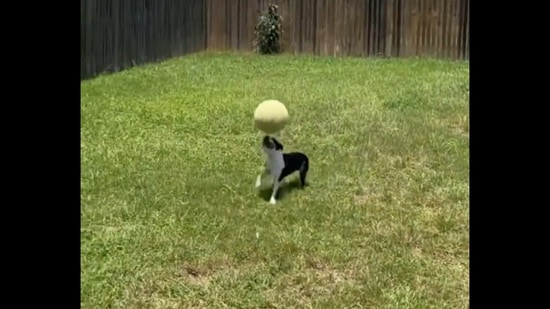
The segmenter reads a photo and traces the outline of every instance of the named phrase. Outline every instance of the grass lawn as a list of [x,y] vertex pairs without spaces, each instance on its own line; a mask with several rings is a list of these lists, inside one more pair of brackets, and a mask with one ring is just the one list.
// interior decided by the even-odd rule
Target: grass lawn
[[[469,297],[469,68],[468,62],[403,59],[351,59],[298,56],[266,56],[206,53],[187,56],[82,82],[81,87],[81,306],[87,308],[467,308]],[[261,135],[253,126],[253,110],[261,101],[274,98],[285,103],[292,118],[281,138],[287,151],[301,150],[310,156],[309,186],[302,190],[296,188],[297,174],[288,179],[277,205],[268,204],[269,184],[266,180],[261,190],[254,190],[255,179],[264,162],[259,146]]]

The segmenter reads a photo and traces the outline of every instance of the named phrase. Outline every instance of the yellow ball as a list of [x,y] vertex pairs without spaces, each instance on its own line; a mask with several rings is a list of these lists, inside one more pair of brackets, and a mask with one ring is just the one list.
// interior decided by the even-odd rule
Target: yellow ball
[[289,119],[289,115],[285,105],[277,100],[266,100],[258,105],[255,111],[254,116],[255,124],[256,128],[262,131],[267,134],[273,134],[283,130],[287,123]]

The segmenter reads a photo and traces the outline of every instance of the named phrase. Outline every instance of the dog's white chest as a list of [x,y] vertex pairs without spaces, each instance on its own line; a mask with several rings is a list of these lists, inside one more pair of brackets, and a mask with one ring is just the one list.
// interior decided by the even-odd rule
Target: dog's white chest
[[275,152],[268,153],[268,160],[267,164],[271,174],[274,175],[274,174],[278,174],[282,171],[285,166],[282,152],[274,151]]

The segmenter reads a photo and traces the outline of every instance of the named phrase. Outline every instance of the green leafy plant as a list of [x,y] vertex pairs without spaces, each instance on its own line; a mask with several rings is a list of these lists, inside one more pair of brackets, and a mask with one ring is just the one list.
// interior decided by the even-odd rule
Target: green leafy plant
[[253,42],[254,48],[255,51],[260,54],[279,54],[282,50],[279,42],[282,32],[282,17],[277,12],[278,6],[274,4],[270,4],[267,13],[264,13],[259,16],[259,20],[254,29],[255,38]]

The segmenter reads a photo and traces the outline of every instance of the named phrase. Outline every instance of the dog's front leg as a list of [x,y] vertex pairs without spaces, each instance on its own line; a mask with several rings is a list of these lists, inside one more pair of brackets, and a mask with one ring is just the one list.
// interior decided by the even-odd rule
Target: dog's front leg
[[279,188],[280,182],[279,183],[278,179],[274,179],[273,186],[273,191],[270,200],[270,204],[274,205],[275,203],[276,205],[276,196]]
[[261,182],[263,174],[269,174],[269,169],[266,167],[257,177],[255,187],[258,188],[261,186]]
[[270,204],[274,205],[275,203],[276,205],[276,197],[280,186],[281,180],[281,172],[280,170],[273,173],[272,172],[273,182],[273,189],[272,194],[270,200]]
[[261,186],[262,174],[259,174],[257,177],[255,187],[258,188]]

